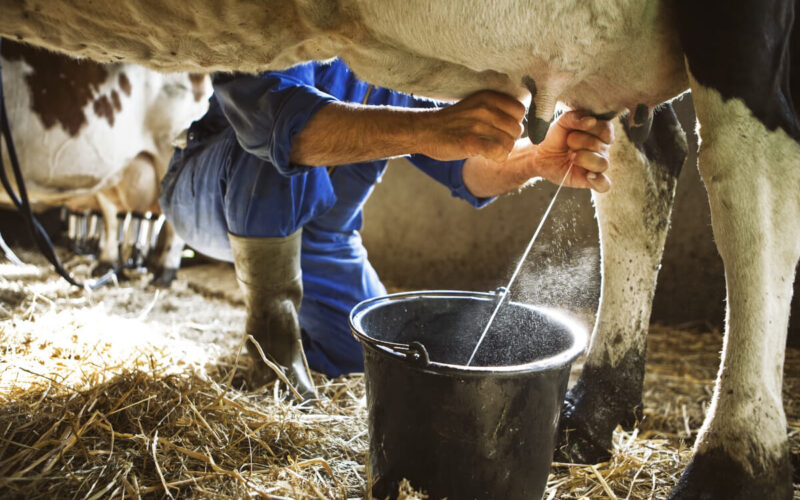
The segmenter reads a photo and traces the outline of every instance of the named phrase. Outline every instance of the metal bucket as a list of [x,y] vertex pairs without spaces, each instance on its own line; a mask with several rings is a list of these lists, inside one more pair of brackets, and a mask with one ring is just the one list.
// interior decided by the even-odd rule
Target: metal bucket
[[539,499],[544,491],[554,448],[559,415],[566,390],[571,362],[584,351],[588,336],[582,327],[557,311],[513,302],[504,304],[471,366],[465,366],[500,294],[450,291],[426,291],[388,295],[361,302],[351,312],[349,326],[364,348],[370,448],[369,463],[373,484],[372,493],[376,498],[395,497],[399,482],[406,477],[414,488],[426,491],[431,498],[466,499]]

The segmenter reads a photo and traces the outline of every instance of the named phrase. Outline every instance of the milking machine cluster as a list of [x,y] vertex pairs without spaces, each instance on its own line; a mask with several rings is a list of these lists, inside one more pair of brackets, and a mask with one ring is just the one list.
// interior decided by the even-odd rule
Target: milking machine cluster
[[[119,265],[120,269],[128,269],[144,273],[148,259],[155,250],[165,221],[164,216],[150,213],[127,212],[118,214],[116,243],[118,247]],[[105,238],[105,230],[102,214],[98,211],[90,211],[78,212],[63,208],[61,212],[64,234],[69,249],[79,255],[88,255],[96,257],[100,255]]]

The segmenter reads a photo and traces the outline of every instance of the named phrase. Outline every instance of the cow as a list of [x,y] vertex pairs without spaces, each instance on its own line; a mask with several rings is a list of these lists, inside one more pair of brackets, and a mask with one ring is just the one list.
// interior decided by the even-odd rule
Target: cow
[[[99,64],[90,60],[80,60],[27,45],[4,41],[0,50],[7,109],[30,198],[38,209],[63,205],[76,212],[99,211],[104,216],[99,261],[93,274],[101,275],[120,266],[118,212],[157,213],[161,179],[166,171],[173,150],[172,141],[192,122],[205,112],[211,91],[209,78],[205,75],[180,73],[164,74],[129,63]],[[153,257],[154,284],[167,286],[174,277],[184,244],[169,224],[165,224],[162,250]],[[11,164],[4,155],[5,165]]]
[[248,2],[243,0],[84,2],[77,0],[0,0],[0,34],[84,57],[138,62],[159,70],[252,71],[283,68],[302,61],[341,57],[361,79],[389,88],[441,98],[459,98],[485,87],[508,93],[530,102],[528,121],[530,136],[536,143],[553,116],[557,102],[604,117],[623,116],[612,153],[611,192],[593,195],[600,230],[603,280],[599,308],[584,372],[569,393],[562,412],[563,451],[575,460],[594,462],[607,455],[614,426],[636,418],[640,411],[646,335],[657,274],[668,226],[682,150],[681,131],[668,110],[656,115],[650,142],[644,142],[654,108],[691,89],[695,105],[700,136],[699,168],[709,196],[715,240],[725,266],[727,301],[725,340],[713,400],[694,446],[693,457],[672,493],[672,498],[791,499],[791,467],[781,395],[784,352],[795,267],[800,257],[800,114],[793,98],[800,90],[800,37],[794,0],[593,0],[498,0],[490,3],[417,0],[309,0]]

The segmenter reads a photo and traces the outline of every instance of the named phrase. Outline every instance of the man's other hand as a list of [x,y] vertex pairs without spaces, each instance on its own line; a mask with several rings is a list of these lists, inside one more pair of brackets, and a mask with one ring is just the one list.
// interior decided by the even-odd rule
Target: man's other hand
[[483,90],[471,95],[452,105],[430,113],[420,114],[413,132],[422,145],[420,149],[423,154],[442,161],[455,160],[480,156],[499,162],[506,160],[514,147],[523,130],[522,122],[526,110],[523,104],[512,97],[495,91]]
[[577,188],[590,188],[602,193],[610,190],[610,182],[604,173],[609,165],[609,149],[614,137],[611,121],[602,121],[573,110],[564,114],[551,125],[545,138],[540,145],[534,145],[527,137],[517,140],[512,153],[500,163],[482,156],[469,158],[464,164],[462,177],[470,192],[479,197],[487,197],[501,194],[526,186],[532,179],[543,178],[558,185],[572,164],[569,176],[565,181],[565,186]]
[[562,115],[550,128],[545,138],[536,151],[535,166],[536,174],[556,184],[560,183],[571,163],[573,167],[565,182],[565,186],[579,188],[591,188],[599,192],[607,192],[610,188],[609,180],[604,174],[609,164],[609,148],[614,138],[612,122],[600,120],[577,111],[570,111]]

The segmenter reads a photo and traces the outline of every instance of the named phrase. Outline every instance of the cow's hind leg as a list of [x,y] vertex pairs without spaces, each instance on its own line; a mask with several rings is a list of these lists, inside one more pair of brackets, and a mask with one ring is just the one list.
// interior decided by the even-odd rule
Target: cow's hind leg
[[100,208],[102,215],[104,233],[100,245],[98,263],[92,272],[94,276],[102,276],[111,271],[118,272],[120,267],[118,244],[118,230],[119,224],[117,216],[117,207],[107,196],[102,193],[97,193],[96,200]]
[[764,499],[787,500],[792,498],[791,469],[782,396],[783,361],[795,269],[800,253],[800,145],[780,129],[769,131],[739,99],[723,100],[719,92],[693,82],[692,87],[698,118],[701,124],[700,171],[708,191],[715,239],[725,266],[727,289],[727,323],[721,363],[711,405],[695,445],[695,455],[672,494],[673,499]]
[[613,430],[620,423],[631,424],[641,417],[646,338],[655,286],[670,218],[677,178],[686,156],[686,138],[670,105],[656,112],[651,134],[645,143],[637,148],[618,122],[609,171],[612,187],[608,193],[594,196],[599,227],[602,263],[602,285],[599,309],[589,352],[579,380],[567,395],[560,421],[561,442],[557,452],[557,459],[575,462],[595,463],[609,456]]
[[148,265],[154,275],[151,284],[158,287],[169,287],[175,278],[180,267],[182,253],[185,243],[176,232],[170,221],[164,221],[158,240],[157,246],[153,249],[151,259]]

